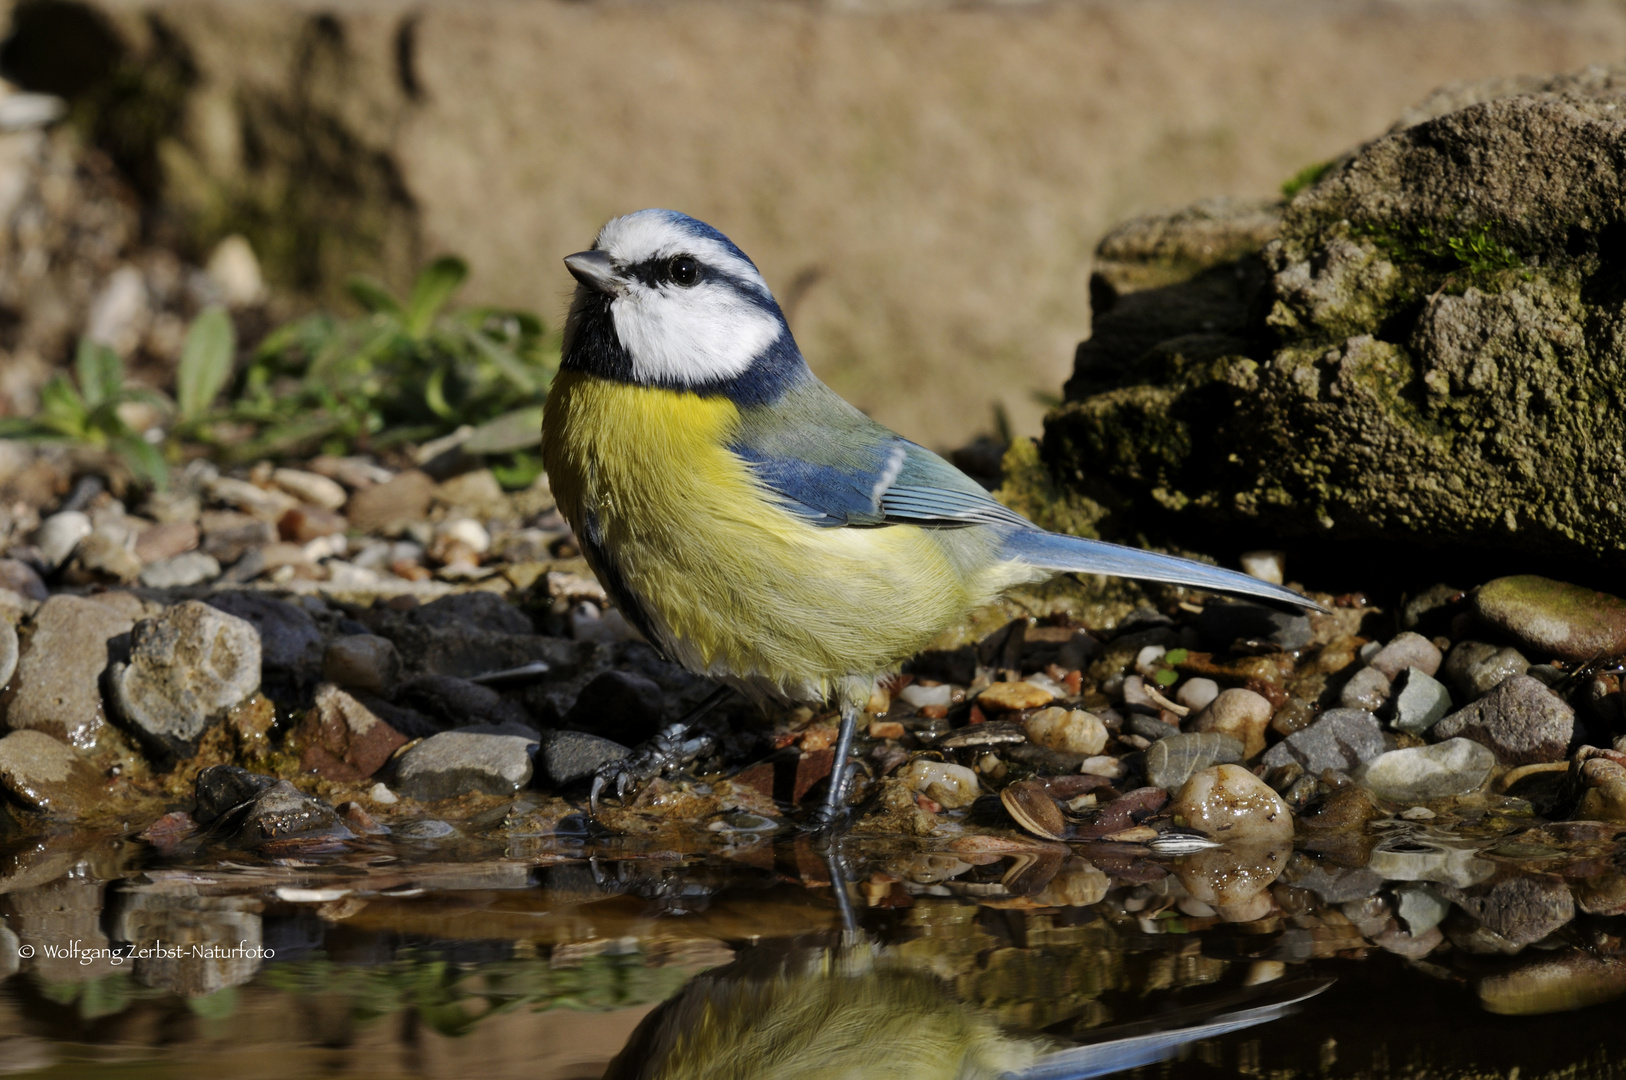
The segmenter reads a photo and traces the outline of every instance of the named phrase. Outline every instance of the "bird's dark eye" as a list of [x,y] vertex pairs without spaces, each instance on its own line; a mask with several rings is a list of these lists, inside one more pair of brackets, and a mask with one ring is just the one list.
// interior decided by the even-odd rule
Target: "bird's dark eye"
[[667,273],[670,280],[681,286],[686,287],[693,286],[699,279],[699,264],[694,258],[686,255],[679,255],[670,260],[667,267]]

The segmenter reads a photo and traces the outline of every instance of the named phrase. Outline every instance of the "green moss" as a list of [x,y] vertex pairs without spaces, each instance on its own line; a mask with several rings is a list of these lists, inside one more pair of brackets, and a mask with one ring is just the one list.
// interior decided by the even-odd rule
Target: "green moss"
[[1282,183],[1280,189],[1284,198],[1291,199],[1299,192],[1316,184],[1334,168],[1337,160],[1328,160],[1306,166]]

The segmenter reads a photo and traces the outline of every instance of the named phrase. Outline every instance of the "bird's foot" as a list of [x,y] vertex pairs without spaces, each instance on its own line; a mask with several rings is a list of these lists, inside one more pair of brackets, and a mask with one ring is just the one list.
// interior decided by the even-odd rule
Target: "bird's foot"
[[655,778],[677,772],[714,751],[715,745],[711,736],[705,734],[691,735],[689,725],[678,723],[663,728],[652,738],[624,758],[605,763],[594,774],[589,799],[591,809],[597,813],[601,795],[609,788],[618,800],[625,804]]

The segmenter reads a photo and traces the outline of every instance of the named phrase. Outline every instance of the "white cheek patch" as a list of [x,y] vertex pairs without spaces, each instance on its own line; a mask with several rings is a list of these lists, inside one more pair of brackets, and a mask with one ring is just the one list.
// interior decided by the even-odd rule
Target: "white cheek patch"
[[636,283],[610,306],[618,339],[630,356],[637,381],[661,384],[696,385],[740,376],[782,334],[782,323],[774,315],[743,297],[727,284],[709,282],[687,289],[675,286],[649,287]]

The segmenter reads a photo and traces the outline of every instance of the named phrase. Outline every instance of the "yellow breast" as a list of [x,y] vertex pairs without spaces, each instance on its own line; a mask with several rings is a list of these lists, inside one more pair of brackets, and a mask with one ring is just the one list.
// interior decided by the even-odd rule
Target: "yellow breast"
[[795,698],[824,698],[840,678],[874,676],[916,653],[941,630],[1012,582],[979,530],[929,530],[904,525],[879,528],[819,528],[781,507],[757,481],[744,460],[727,449],[739,425],[739,411],[729,399],[622,384],[577,372],[564,372],[554,381],[545,407],[544,461],[559,508],[581,536],[593,517],[602,543],[594,566],[602,578],[617,578],[645,612],[668,655],[687,666],[717,676],[767,680]]

